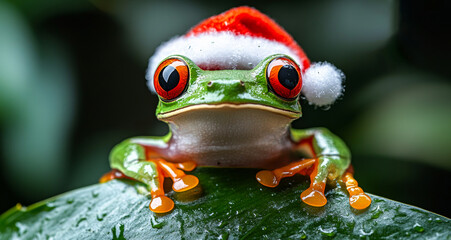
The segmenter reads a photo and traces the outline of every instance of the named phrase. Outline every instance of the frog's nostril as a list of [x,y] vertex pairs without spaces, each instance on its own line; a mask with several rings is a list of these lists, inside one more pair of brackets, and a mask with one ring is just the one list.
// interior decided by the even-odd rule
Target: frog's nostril
[[207,81],[206,85],[209,90],[221,89],[225,89],[227,88],[231,89],[240,90],[240,91],[245,89],[245,82],[241,80],[215,80],[211,81]]

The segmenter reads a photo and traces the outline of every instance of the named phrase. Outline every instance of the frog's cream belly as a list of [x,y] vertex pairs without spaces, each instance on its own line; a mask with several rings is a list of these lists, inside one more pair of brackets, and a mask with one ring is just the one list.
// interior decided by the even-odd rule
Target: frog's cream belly
[[200,165],[207,166],[234,167],[246,167],[265,168],[272,167],[282,164],[288,160],[289,155],[292,144],[289,137],[289,125],[294,118],[289,116],[290,112],[284,113],[283,111],[259,105],[249,104],[237,105],[224,104],[220,105],[208,105],[204,108],[199,108],[166,118],[170,125],[173,135],[169,143],[168,149],[169,158],[175,161],[193,160]]

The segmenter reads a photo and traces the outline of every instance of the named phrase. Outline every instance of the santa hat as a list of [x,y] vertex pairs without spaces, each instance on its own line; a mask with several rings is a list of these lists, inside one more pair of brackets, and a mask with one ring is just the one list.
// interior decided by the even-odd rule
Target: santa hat
[[188,57],[201,68],[205,70],[232,69],[251,69],[268,56],[275,54],[284,54],[289,56],[298,64],[302,71],[303,84],[302,93],[310,103],[320,106],[332,104],[343,92],[342,82],[344,78],[343,73],[331,64],[325,62],[312,64],[301,48],[287,32],[270,18],[257,10],[249,7],[237,7],[216,16],[210,17],[193,28],[183,36],[176,37],[158,47],[154,55],[150,58],[148,70],[146,76],[149,88],[154,92],[153,75],[160,62],[165,58],[171,55],[178,54]]

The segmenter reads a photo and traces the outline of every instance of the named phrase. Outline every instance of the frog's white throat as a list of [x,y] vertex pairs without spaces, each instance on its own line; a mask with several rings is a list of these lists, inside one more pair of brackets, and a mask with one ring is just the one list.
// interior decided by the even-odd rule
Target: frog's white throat
[[292,144],[289,137],[289,124],[301,114],[256,104],[219,104],[217,105],[197,105],[180,109],[158,117],[169,123],[173,134],[169,150],[170,158],[174,160],[195,160],[199,165],[210,166],[241,167],[265,167],[278,165],[277,161],[284,159],[288,154]]

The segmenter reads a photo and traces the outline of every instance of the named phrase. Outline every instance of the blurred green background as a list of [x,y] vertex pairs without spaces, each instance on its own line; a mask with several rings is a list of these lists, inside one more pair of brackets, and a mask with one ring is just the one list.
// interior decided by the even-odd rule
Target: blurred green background
[[203,19],[239,5],[253,6],[275,19],[298,41],[312,61],[330,61],[346,73],[346,94],[330,110],[316,109],[303,100],[304,117],[293,124],[298,128],[325,126],[342,137],[352,150],[357,179],[366,191],[417,206],[451,217],[450,197],[451,193],[451,39],[450,1],[440,0],[295,1],[205,1],[76,0],[66,1],[42,0],[38,1],[11,0],[0,2],[0,178],[2,192],[0,200],[1,213],[19,202],[26,205],[72,189],[96,183],[101,175],[109,170],[108,155],[111,148],[123,139],[138,135],[160,135],[166,133],[168,127],[154,119],[157,97],[148,91],[144,77],[148,59],[158,45],[176,35],[180,35]]

